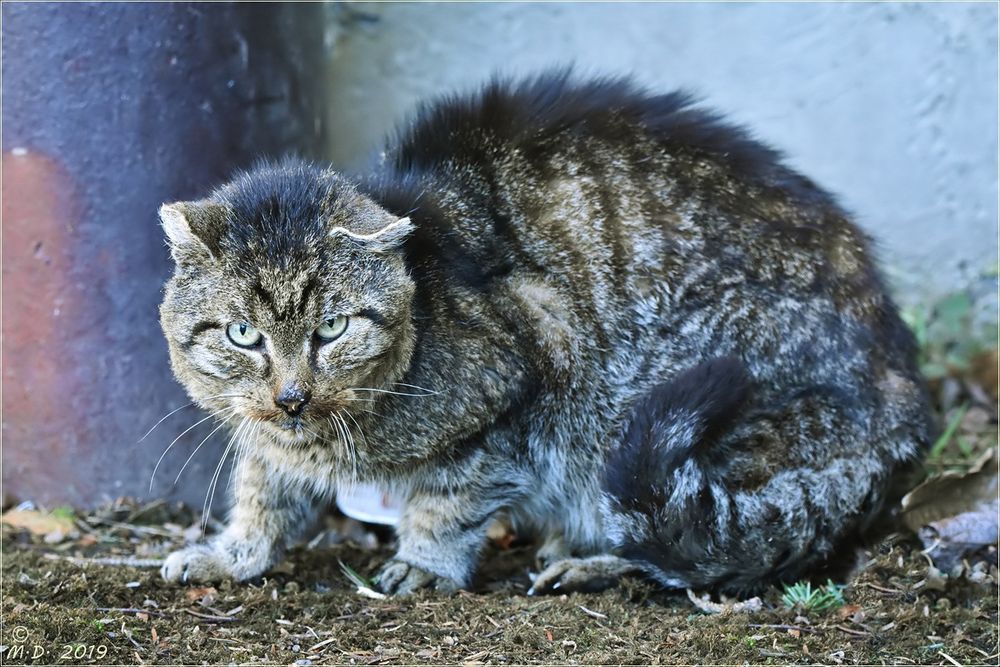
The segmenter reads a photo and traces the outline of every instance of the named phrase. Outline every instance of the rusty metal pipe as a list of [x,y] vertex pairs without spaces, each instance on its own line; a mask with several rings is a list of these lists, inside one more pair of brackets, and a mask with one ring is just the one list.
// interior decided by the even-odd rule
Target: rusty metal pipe
[[[295,152],[312,156],[323,147],[321,112],[324,6],[316,4],[60,4],[3,3],[2,111],[2,404],[3,478],[5,493],[47,504],[90,506],[120,495],[147,497],[150,474],[160,453],[177,434],[203,416],[193,408],[178,411],[138,445],[139,438],[158,418],[189,401],[170,373],[156,308],[171,265],[155,215],[160,202],[197,197],[258,157]],[[151,494],[200,503],[225,441],[217,433],[195,457],[176,488],[169,486],[184,459],[210,430],[210,421],[183,436],[162,466]]]

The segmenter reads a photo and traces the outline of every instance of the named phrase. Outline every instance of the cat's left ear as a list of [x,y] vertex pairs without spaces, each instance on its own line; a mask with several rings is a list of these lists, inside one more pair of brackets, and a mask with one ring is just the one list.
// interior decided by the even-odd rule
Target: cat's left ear
[[226,210],[221,206],[212,202],[202,201],[200,202],[179,202],[162,205],[159,211],[160,220],[170,246],[173,259],[179,264],[191,263],[198,260],[209,260],[219,255],[218,243],[226,216]]
[[387,252],[399,248],[405,241],[415,227],[408,217],[403,217],[392,222],[381,229],[368,234],[353,232],[342,226],[337,226],[330,229],[330,236],[342,236],[372,252]]

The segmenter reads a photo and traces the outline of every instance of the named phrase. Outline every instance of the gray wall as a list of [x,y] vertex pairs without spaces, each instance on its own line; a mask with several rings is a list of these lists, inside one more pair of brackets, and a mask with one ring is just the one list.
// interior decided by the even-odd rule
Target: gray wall
[[575,62],[585,71],[635,74],[640,81],[660,91],[685,86],[789,155],[790,163],[836,193],[878,240],[888,273],[907,301],[969,285],[985,296],[984,307],[994,310],[995,281],[981,275],[997,263],[998,139],[997,4],[385,4],[367,3],[331,8],[332,79],[329,124],[332,159],[343,168],[357,164],[380,144],[380,137],[424,97],[475,85],[495,71],[528,73],[553,64]]

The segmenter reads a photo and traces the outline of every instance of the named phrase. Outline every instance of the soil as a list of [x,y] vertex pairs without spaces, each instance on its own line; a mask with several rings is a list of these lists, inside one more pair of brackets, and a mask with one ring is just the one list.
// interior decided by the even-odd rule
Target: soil
[[[539,598],[525,596],[534,559],[530,547],[490,548],[474,591],[448,596],[427,592],[404,598],[379,600],[363,597],[342,573],[339,560],[367,577],[390,555],[392,549],[360,525],[345,520],[309,544],[294,549],[287,561],[255,584],[225,582],[212,587],[167,585],[145,559],[156,559],[198,530],[198,522],[160,504],[143,507],[122,503],[76,521],[78,538],[51,545],[26,531],[4,527],[2,617],[3,664],[67,664],[386,663],[745,664],[998,664],[997,550],[991,546],[967,563],[964,577],[939,576],[915,539],[895,535],[861,555],[861,563],[844,590],[845,605],[824,614],[786,608],[777,589],[763,596],[761,612],[704,614],[683,594],[661,592],[641,580],[627,580],[618,588],[601,593]],[[346,532],[353,540],[335,544],[323,543]]]
[[[190,586],[167,585],[158,576],[158,562],[170,551],[202,535],[200,521],[191,511],[159,501],[143,505],[123,500],[84,515],[63,507],[47,512],[23,505],[3,513],[0,552],[0,664],[373,664],[451,663],[484,664],[1000,664],[998,641],[998,555],[993,517],[980,513],[977,519],[990,537],[972,547],[941,538],[947,533],[898,533],[857,554],[859,563],[845,580],[843,604],[823,613],[787,607],[778,588],[767,591],[749,613],[728,605],[695,605],[686,594],[663,592],[645,581],[627,578],[620,587],[597,594],[574,594],[540,598],[526,596],[534,566],[532,549],[502,530],[495,532],[473,589],[452,595],[424,592],[405,598],[373,599],[362,594],[341,570],[341,562],[368,577],[392,554],[392,532],[333,516],[311,541],[292,550],[287,560],[255,583]],[[935,444],[927,463],[928,471],[962,476],[997,440],[996,350],[989,359],[970,365],[972,371],[931,383],[937,410],[952,434]],[[962,505],[962,491],[936,509]]]

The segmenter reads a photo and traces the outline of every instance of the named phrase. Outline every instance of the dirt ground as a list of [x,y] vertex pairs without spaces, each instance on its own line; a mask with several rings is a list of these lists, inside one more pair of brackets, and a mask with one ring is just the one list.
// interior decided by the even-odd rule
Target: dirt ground
[[409,598],[378,600],[363,597],[342,573],[338,560],[369,576],[389,554],[389,549],[359,524],[341,521],[338,528],[352,539],[329,545],[335,529],[294,550],[287,562],[255,584],[222,583],[212,588],[163,584],[152,561],[200,528],[194,517],[157,503],[143,507],[123,503],[75,520],[80,538],[52,545],[26,531],[3,527],[2,637],[4,664],[213,664],[262,662],[287,664],[464,663],[675,664],[679,663],[852,664],[998,664],[997,550],[988,547],[969,563],[964,577],[941,577],[913,538],[893,536],[866,553],[843,593],[846,605],[826,613],[805,613],[784,607],[778,589],[763,595],[761,612],[703,614],[682,594],[660,592],[638,579],[602,594],[575,594],[543,598],[526,597],[532,560],[531,547],[491,548],[474,591],[449,597],[427,592]]
[[[191,511],[159,501],[142,505],[124,500],[93,512],[81,513],[68,508],[38,508],[5,500],[0,547],[0,664],[400,664],[423,663],[510,664],[1000,664],[998,641],[998,558],[995,516],[981,512],[971,526],[955,521],[974,495],[996,498],[996,457],[974,478],[967,471],[997,444],[997,352],[993,349],[930,383],[945,432],[928,455],[927,473],[952,475],[941,488],[924,486],[920,537],[903,529],[858,555],[857,565],[845,581],[842,603],[823,613],[787,607],[778,588],[761,595],[759,609],[750,613],[701,609],[683,593],[665,593],[640,580],[627,580],[621,587],[601,593],[538,598],[525,596],[534,562],[531,546],[520,546],[501,530],[489,547],[473,589],[450,596],[428,592],[397,599],[374,599],[362,595],[343,573],[340,561],[368,577],[391,555],[391,532],[333,516],[313,539],[292,551],[287,561],[253,584],[223,583],[208,587],[167,585],[159,579],[158,562],[171,550],[201,535],[200,520]],[[986,527],[987,538],[969,546],[945,538],[949,522],[967,537]],[[927,524],[941,529],[928,540]]]

